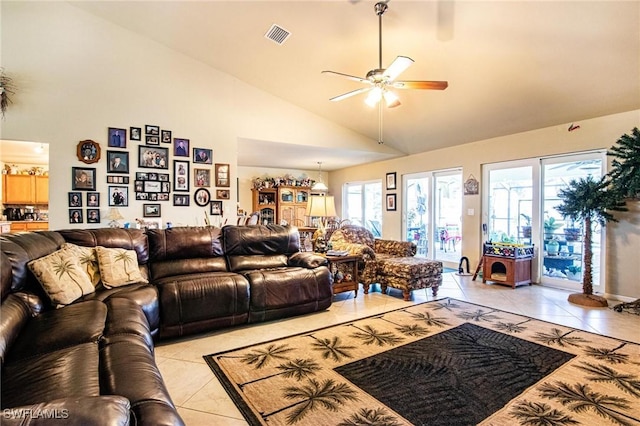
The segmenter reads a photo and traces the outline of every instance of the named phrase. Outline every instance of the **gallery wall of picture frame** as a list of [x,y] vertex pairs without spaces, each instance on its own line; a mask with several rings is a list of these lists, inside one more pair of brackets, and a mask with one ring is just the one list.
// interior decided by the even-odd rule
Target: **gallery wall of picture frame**
[[[192,147],[190,139],[179,137],[173,137],[173,132],[154,124],[146,124],[141,127],[107,127],[106,156],[102,150],[99,143],[92,140],[83,140],[78,143],[76,150],[78,160],[85,164],[95,164],[104,159],[106,163],[106,175],[107,191],[105,204],[111,207],[129,207],[129,191],[131,182],[136,201],[156,202],[173,200],[173,205],[181,207],[190,205],[192,195],[196,205],[209,208],[210,215],[223,215],[223,200],[230,200],[230,165],[226,163],[213,163],[213,149],[201,147]],[[69,194],[69,223],[100,223],[100,192],[96,191],[97,183],[96,167],[72,167],[72,190]],[[152,204],[144,203],[143,208],[143,217],[160,217],[160,204]],[[135,180],[131,181],[130,173],[135,171]],[[128,146],[128,142],[135,142],[135,146]],[[137,168],[135,158],[136,150],[137,145]],[[193,174],[189,171],[194,163]],[[196,192],[191,192],[192,184]]]

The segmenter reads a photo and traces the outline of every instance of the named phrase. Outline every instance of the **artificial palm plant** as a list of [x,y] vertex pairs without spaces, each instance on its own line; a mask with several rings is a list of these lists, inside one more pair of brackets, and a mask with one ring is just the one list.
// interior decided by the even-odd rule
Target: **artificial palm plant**
[[570,181],[568,188],[562,189],[557,193],[562,203],[555,208],[560,213],[571,220],[583,223],[584,235],[583,274],[583,292],[569,295],[570,302],[585,306],[602,307],[607,306],[607,301],[602,297],[593,295],[592,260],[593,258],[592,241],[593,221],[605,226],[608,221],[618,221],[610,212],[615,211],[626,211],[625,203],[619,191],[612,190],[607,175],[597,180],[590,175],[588,177]]
[[612,160],[611,167],[609,174],[613,189],[620,192],[621,196],[628,199],[640,199],[640,131],[636,126],[632,131],[631,135],[626,134],[620,137],[617,142],[607,153],[607,155],[617,157]]

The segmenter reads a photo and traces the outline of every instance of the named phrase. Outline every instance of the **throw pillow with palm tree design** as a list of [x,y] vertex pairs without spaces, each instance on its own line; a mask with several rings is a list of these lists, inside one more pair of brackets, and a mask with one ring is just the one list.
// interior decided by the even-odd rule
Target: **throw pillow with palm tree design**
[[136,252],[133,250],[128,250],[120,248],[106,248],[98,245],[95,249],[98,259],[101,279],[104,287],[111,288],[137,283],[149,283],[142,275],[138,265]]

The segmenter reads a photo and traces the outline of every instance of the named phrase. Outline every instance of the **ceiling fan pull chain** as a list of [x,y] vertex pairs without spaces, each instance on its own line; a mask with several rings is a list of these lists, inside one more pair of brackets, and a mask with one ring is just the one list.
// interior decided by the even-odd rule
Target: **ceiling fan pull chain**
[[378,132],[378,144],[383,144],[383,111],[382,102],[379,102],[378,105],[379,113],[378,111],[379,118],[378,123],[379,121]]

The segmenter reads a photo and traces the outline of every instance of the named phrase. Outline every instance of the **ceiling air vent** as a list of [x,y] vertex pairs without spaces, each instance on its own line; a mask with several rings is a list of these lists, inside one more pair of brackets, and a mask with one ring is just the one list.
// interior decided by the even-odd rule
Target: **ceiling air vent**
[[291,34],[290,32],[283,28],[275,24],[274,23],[265,35],[266,38],[280,45],[284,44],[284,43]]

